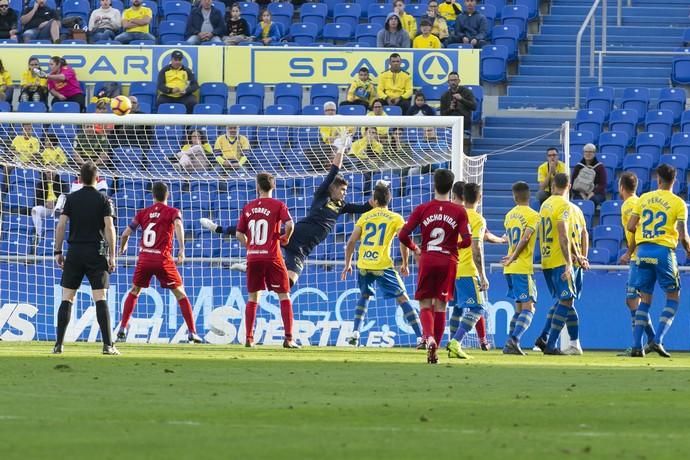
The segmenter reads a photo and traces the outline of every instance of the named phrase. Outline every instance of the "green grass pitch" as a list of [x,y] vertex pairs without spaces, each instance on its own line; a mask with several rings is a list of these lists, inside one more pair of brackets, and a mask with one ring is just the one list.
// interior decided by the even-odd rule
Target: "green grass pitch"
[[248,350],[241,347],[121,345],[122,357],[100,356],[100,344],[69,344],[63,356],[51,356],[51,343],[0,343],[0,459],[241,459],[535,459],[539,458],[608,459],[683,459],[690,450],[690,354],[675,353],[672,359],[653,357],[642,359],[619,358],[608,352],[590,352],[581,357],[546,357],[536,353],[524,358],[474,351],[472,361],[449,361],[443,354],[439,365],[426,365],[424,353],[406,349],[361,349],[310,348],[296,351],[265,347]]

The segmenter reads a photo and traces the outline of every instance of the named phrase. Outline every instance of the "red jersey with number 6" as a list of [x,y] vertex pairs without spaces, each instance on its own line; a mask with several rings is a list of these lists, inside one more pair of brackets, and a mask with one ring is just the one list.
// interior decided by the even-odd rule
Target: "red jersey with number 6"
[[282,255],[280,249],[281,224],[292,220],[287,207],[283,202],[272,198],[258,198],[244,205],[236,230],[246,235],[247,239],[247,261],[272,260],[278,259],[282,260]]
[[157,202],[151,206],[139,211],[129,225],[133,232],[140,226],[143,232],[140,244],[140,255],[148,254],[155,255],[159,255],[165,258],[172,258],[172,252],[174,229],[174,224],[176,219],[181,219],[181,214],[179,210],[163,203]]

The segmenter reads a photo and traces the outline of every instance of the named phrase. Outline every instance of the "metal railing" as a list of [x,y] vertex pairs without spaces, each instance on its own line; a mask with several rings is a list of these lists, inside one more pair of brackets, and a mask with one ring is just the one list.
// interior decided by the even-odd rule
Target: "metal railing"
[[602,9],[602,51],[606,52],[607,30],[607,0],[595,0],[590,10],[582,24],[578,32],[576,40],[575,73],[575,110],[580,108],[581,67],[581,50],[582,38],[587,27],[590,26],[590,51],[589,76],[594,78],[595,66],[596,26],[595,15],[596,11],[601,3]]
[[[617,25],[618,27],[622,26],[622,6],[623,0],[617,0]],[[630,7],[632,6],[632,0],[627,0],[627,6]]]
[[614,51],[598,50],[596,53],[598,57],[598,86],[603,86],[603,69],[604,57],[607,55],[619,55],[617,56],[626,55],[633,55],[656,56],[675,56],[682,55],[686,56],[690,53],[683,51]]

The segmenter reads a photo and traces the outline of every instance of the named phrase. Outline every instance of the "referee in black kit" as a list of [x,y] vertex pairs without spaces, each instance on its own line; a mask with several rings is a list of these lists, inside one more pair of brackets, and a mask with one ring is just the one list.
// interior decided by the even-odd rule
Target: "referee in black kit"
[[[120,355],[113,343],[108,304],[106,299],[110,273],[115,270],[115,250],[116,234],[113,222],[113,210],[109,199],[94,188],[97,178],[97,168],[93,162],[88,161],[81,166],[80,175],[83,188],[68,195],[56,229],[54,254],[57,265],[63,269],[61,281],[62,291],[62,301],[59,308],[57,323],[57,338],[53,353],[58,354],[63,353],[63,341],[71,316],[72,305],[77,291],[86,275],[92,289],[92,295],[96,305],[96,312],[103,342],[103,355]],[[67,256],[63,257],[62,247],[68,220],[70,227]]]

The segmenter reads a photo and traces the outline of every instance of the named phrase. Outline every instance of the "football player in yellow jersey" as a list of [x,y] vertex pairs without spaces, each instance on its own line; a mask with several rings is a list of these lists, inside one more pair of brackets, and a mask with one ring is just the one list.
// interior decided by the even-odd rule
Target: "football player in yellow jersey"
[[[621,208],[621,222],[625,232],[627,249],[620,259],[620,264],[629,264],[629,268],[628,279],[626,285],[626,303],[629,309],[631,315],[633,333],[635,326],[635,317],[636,311],[640,302],[640,295],[633,283],[637,273],[637,257],[635,253],[635,235],[626,228],[633,211],[637,205],[639,198],[636,194],[638,183],[638,178],[633,172],[624,172],[620,177],[618,186],[619,194],[623,200]],[[647,336],[647,343],[654,342],[655,331],[650,321],[645,325],[645,332]],[[630,356],[631,350],[630,348],[624,352],[619,356]]]
[[635,234],[634,244],[637,249],[637,271],[633,284],[640,294],[641,301],[636,311],[631,357],[644,357],[645,352],[642,348],[642,334],[646,326],[650,322],[649,311],[652,301],[652,293],[657,280],[660,286],[666,293],[666,305],[661,314],[654,341],[648,343],[647,348],[663,357],[670,357],[663,346],[663,340],[674,319],[679,302],[680,281],[675,253],[675,249],[679,241],[690,256],[690,239],[687,233],[686,223],[687,219],[687,208],[682,199],[672,193],[672,188],[676,178],[676,168],[666,164],[662,164],[657,168],[658,190],[646,193],[641,196],[627,224],[627,229]]
[[551,319],[547,342],[543,343],[546,338],[542,334],[535,345],[543,349],[544,354],[557,355],[563,354],[560,350],[556,348],[556,342],[572,306],[575,295],[573,267],[571,255],[572,239],[569,227],[571,211],[570,204],[566,198],[570,187],[568,174],[558,173],[554,176],[551,196],[541,205],[539,231],[543,273],[546,283],[553,298],[558,302]]
[[525,355],[520,346],[520,338],[529,327],[533,318],[537,296],[536,285],[533,279],[533,257],[540,214],[529,207],[530,193],[529,185],[525,182],[520,181],[513,184],[512,189],[513,197],[516,204],[505,216],[504,225],[509,242],[508,255],[501,260],[508,287],[508,296],[514,299],[516,303],[515,312],[510,322],[509,338],[503,349],[503,354],[510,354]]
[[[459,250],[455,289],[455,308],[464,309],[459,325],[447,347],[450,357],[465,359],[470,358],[461,348],[462,339],[478,322],[483,316],[484,302],[484,292],[488,291],[489,285],[484,266],[484,259],[483,242],[487,233],[485,219],[478,213],[477,209],[481,196],[479,184],[465,183],[462,189],[462,196],[467,212],[472,238],[471,247]],[[482,350],[488,351],[489,347],[484,331],[484,339],[479,338]],[[453,190],[453,202],[460,204],[459,194],[456,190],[456,183]],[[502,243],[503,239],[491,235],[489,242]]]
[[[391,192],[388,185],[381,180],[374,188],[374,198],[376,207],[360,216],[347,243],[345,257],[345,265],[341,277],[344,281],[352,271],[352,258],[357,242],[361,240],[357,263],[359,271],[358,280],[360,295],[355,312],[353,335],[347,340],[351,345],[358,346],[361,326],[365,316],[371,296],[376,294],[375,285],[379,286],[384,298],[396,298],[406,320],[417,336],[418,346],[421,341],[422,332],[417,311],[412,307],[403,282],[394,268],[394,263],[390,254],[392,241],[406,222],[401,215],[388,209],[391,198]],[[409,249],[401,243],[402,265],[399,272],[405,276],[409,275],[408,257]]]

